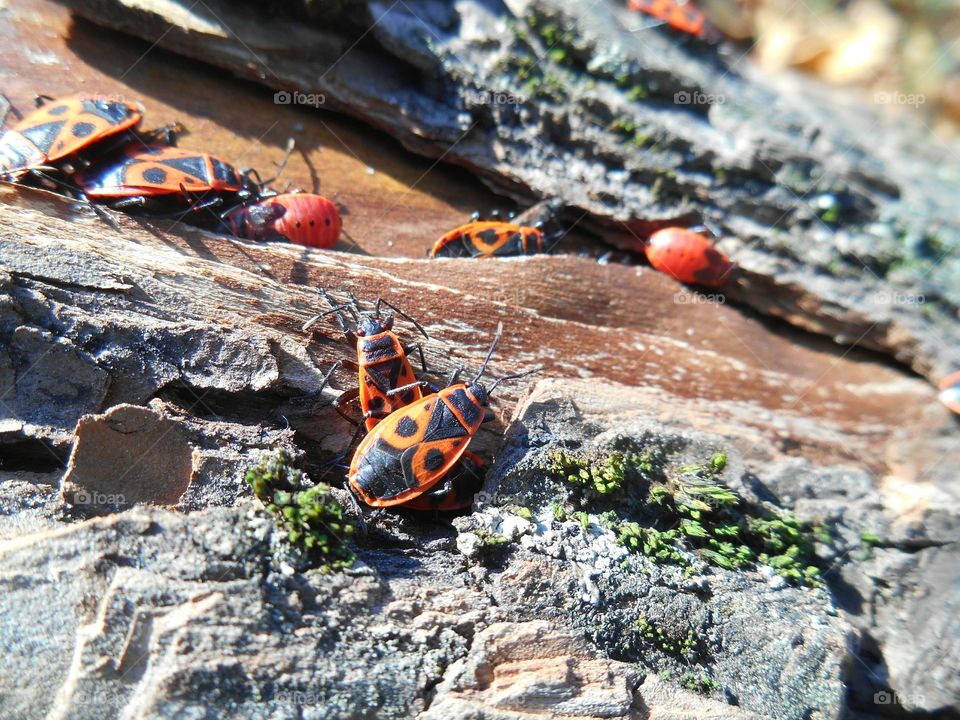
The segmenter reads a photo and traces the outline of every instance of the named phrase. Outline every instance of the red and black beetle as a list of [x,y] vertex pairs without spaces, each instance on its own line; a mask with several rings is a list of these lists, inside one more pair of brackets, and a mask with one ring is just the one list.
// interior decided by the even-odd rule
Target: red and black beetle
[[[363,414],[361,419],[367,430],[372,430],[379,421],[397,409],[419,400],[422,396],[422,382],[417,381],[407,354],[415,349],[419,352],[421,367],[427,370],[422,348],[418,341],[405,346],[393,331],[394,316],[380,311],[383,305],[413,324],[426,340],[430,338],[418,322],[382,298],[378,298],[372,312],[361,312],[357,299],[351,295],[349,302],[339,304],[326,290],[320,289],[332,308],[315,316],[304,324],[303,329],[308,330],[320,319],[328,315],[335,315],[346,340],[356,348],[357,360],[338,360],[327,376],[340,365],[354,367],[358,373],[358,386],[341,394],[334,402],[334,406],[342,416],[355,422],[341,411],[344,405],[358,400]],[[347,323],[342,314],[346,309],[353,317],[353,325]]]
[[712,242],[703,234],[692,229],[677,227],[669,227],[653,233],[644,245],[644,251],[650,264],[656,269],[675,278],[681,282],[717,288],[725,286],[732,278],[736,267],[733,262],[713,246]]
[[718,43],[722,38],[720,31],[708,21],[703,11],[687,0],[628,0],[627,8],[645,14],[662,21],[677,30],[710,43]]
[[72,172],[77,166],[77,158],[82,153],[87,152],[107,139],[134,129],[142,119],[143,109],[139,104],[106,97],[79,95],[57,100],[38,97],[39,108],[0,135],[0,176],[17,181],[32,172],[51,169]]
[[126,210],[139,208],[155,214],[187,208],[196,210],[221,204],[225,198],[241,199],[254,193],[255,189],[252,182],[240,174],[233,165],[211,154],[166,146],[145,146],[131,145],[114,161],[80,174],[77,179],[84,194],[91,199],[106,202],[113,208]]
[[511,213],[509,221],[502,221],[497,211],[493,211],[491,220],[482,219],[477,211],[473,214],[471,221],[444,234],[434,245],[428,253],[429,257],[499,257],[540,254],[550,252],[565,233],[561,230],[546,236],[543,227],[559,211],[561,204],[558,199],[547,199],[530,208],[514,220]]
[[309,193],[284,193],[268,197],[263,197],[251,204],[240,205],[224,214],[223,222],[234,236],[257,241],[272,240],[283,240],[300,245],[329,249],[335,245],[340,235],[342,224],[339,211],[331,201],[320,195]]
[[548,251],[558,237],[545,238],[540,227],[523,226],[503,221],[482,221],[476,220],[454,229],[447,233],[437,241],[429,253],[430,257],[496,257],[539,254]]
[[378,423],[359,445],[353,457],[348,474],[350,488],[368,504],[377,507],[397,506],[422,495],[439,483],[463,455],[482,423],[493,418],[488,412],[490,395],[503,380],[519,377],[530,373],[521,373],[500,378],[488,389],[478,381],[486,368],[502,332],[501,324],[478,374],[468,383],[457,383],[458,371],[453,374],[447,387],[395,411]]

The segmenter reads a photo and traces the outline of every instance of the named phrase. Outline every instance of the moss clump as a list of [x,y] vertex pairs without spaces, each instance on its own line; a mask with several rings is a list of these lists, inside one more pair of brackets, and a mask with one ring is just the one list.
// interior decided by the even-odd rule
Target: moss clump
[[789,513],[773,512],[744,504],[736,493],[719,479],[729,462],[726,453],[715,452],[704,462],[668,470],[662,457],[649,448],[640,451],[621,445],[620,449],[590,457],[565,451],[550,453],[546,468],[553,476],[573,487],[573,511],[555,510],[556,519],[571,517],[587,528],[590,520],[584,508],[609,507],[598,515],[600,526],[615,531],[619,544],[658,563],[678,564],[695,573],[691,560],[695,554],[707,563],[731,570],[767,565],[793,584],[819,586],[821,573],[815,564],[814,541],[830,543],[830,535],[824,527],[803,523]]
[[486,565],[494,564],[502,558],[509,545],[509,540],[503,535],[482,530],[477,530],[473,532],[477,537],[480,543],[478,549],[477,558],[481,564]]
[[263,457],[257,466],[248,471],[245,478],[256,496],[273,516],[291,544],[300,548],[319,563],[319,569],[325,573],[350,568],[356,559],[348,544],[355,528],[346,518],[342,507],[331,494],[329,486],[322,484],[303,488],[304,477],[301,471],[292,466],[292,460],[286,450],[281,449]]
[[502,535],[481,530],[475,531],[475,533],[484,549],[495,549],[505,547],[508,543],[508,539]]
[[510,505],[504,508],[506,511],[523,518],[527,520],[532,520],[532,513],[530,509],[524,506],[514,505]]
[[652,644],[665,653],[679,658],[688,659],[695,653],[697,642],[694,632],[690,630],[681,638],[673,638],[661,628],[650,621],[643,614],[637,618],[634,624],[634,628],[639,636]]
[[655,528],[642,526],[638,523],[628,521],[620,524],[617,530],[618,535],[617,540],[619,544],[634,552],[645,555],[656,562],[667,562],[677,564],[687,564],[687,560],[679,550],[677,542],[679,537],[677,529],[659,530]]
[[562,450],[550,454],[547,469],[551,474],[564,478],[568,482],[579,487],[586,496],[609,496],[622,490],[626,479],[633,472],[652,468],[649,456],[641,453],[615,451],[604,456],[592,460]]
[[722,685],[717,681],[703,674],[698,675],[693,673],[687,672],[679,678],[680,685],[692,691],[705,695],[709,695],[718,692],[722,690]]

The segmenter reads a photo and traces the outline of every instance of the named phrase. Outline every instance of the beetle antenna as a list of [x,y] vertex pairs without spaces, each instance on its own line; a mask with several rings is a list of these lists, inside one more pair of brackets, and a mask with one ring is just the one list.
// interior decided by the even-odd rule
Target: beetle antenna
[[380,297],[378,299],[376,304],[378,317],[379,315],[379,308],[381,304],[389,308],[398,315],[404,318],[416,327],[419,332],[427,339],[431,339],[421,324],[412,317],[387,301]]
[[483,375],[502,334],[503,324],[501,320],[498,324],[494,339],[482,364],[479,371],[472,381],[471,384],[477,383],[482,375]]
[[487,395],[490,396],[499,385],[504,381],[524,377],[542,371],[544,367],[539,367],[528,371],[504,376],[496,380],[487,391]]

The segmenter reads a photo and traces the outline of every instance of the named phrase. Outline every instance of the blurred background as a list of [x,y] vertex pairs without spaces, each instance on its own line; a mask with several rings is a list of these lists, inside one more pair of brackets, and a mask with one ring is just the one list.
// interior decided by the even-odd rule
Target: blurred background
[[704,0],[703,8],[710,20],[730,37],[752,45],[751,54],[760,66],[771,72],[792,68],[816,75],[832,85],[866,88],[876,104],[913,107],[931,130],[941,136],[952,137],[960,133],[960,0],[855,0],[837,2],[833,0]]

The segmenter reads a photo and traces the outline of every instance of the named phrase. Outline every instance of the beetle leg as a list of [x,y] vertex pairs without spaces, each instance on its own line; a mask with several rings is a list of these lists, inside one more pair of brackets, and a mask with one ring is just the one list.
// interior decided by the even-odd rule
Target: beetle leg
[[422,372],[427,373],[428,371],[422,346],[419,342],[415,342],[404,348],[404,352],[409,355],[410,355],[415,348],[418,352],[421,364]]
[[17,121],[23,120],[23,116],[6,96],[0,95],[0,107],[3,107],[2,119],[0,119],[0,127],[6,124],[6,121],[11,113],[13,114]]
[[286,144],[285,153],[281,161],[277,166],[277,170],[274,176],[265,181],[261,181],[258,174],[257,178],[258,185],[262,186],[274,184],[279,178],[283,172],[295,147],[295,141],[293,137],[289,137]]
[[146,205],[146,198],[143,196],[134,196],[132,197],[124,198],[110,203],[110,207],[114,209],[121,210],[137,207],[141,208]]
[[352,424],[356,425],[362,422],[364,418],[358,421],[351,417],[341,409],[343,406],[358,400],[359,396],[359,387],[342,392],[333,402],[333,407],[339,415]]
[[719,236],[718,232],[710,225],[705,222],[688,228],[690,231],[709,236],[712,240],[717,240]]
[[317,391],[317,395],[321,394],[327,385],[333,373],[343,364],[343,360],[337,360],[330,368],[327,372],[322,381],[320,387]]
[[430,386],[426,381],[417,381],[412,383],[389,390],[385,392],[388,397],[399,394],[407,390],[411,389],[415,387],[419,387]]
[[350,498],[352,508],[357,516],[356,528],[359,536],[364,537],[368,534],[368,529],[361,504],[358,501],[349,482],[345,483],[345,488]]
[[360,366],[357,362],[351,359],[343,359],[342,364],[344,368],[354,371],[359,371]]

